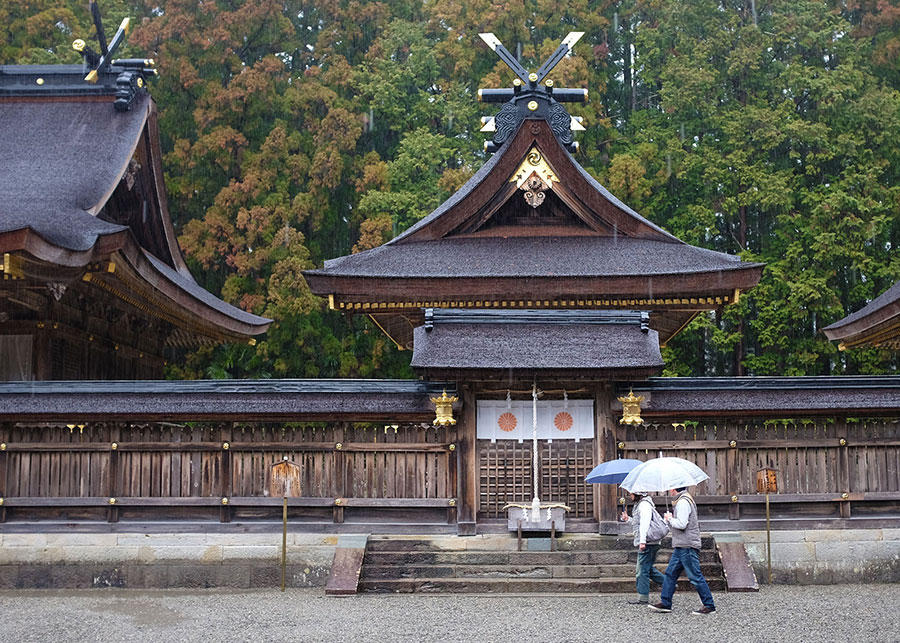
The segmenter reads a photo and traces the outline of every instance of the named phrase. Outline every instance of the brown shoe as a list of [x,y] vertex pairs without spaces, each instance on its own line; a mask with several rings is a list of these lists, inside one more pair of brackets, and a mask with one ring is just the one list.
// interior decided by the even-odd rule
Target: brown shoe
[[703,606],[703,607],[693,610],[691,614],[700,615],[704,615],[716,613],[716,608],[712,607]]

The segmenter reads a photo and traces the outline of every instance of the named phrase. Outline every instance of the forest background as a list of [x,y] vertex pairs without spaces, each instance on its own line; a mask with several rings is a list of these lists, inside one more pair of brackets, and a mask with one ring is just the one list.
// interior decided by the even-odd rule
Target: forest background
[[[720,313],[699,316],[665,351],[666,375],[807,375],[897,372],[898,358],[875,349],[840,352],[819,330],[868,302],[900,278],[900,125],[900,0],[504,0],[315,0],[100,0],[107,35],[128,15],[135,27],[120,55],[156,58],[160,75],[150,86],[158,106],[170,211],[192,271],[203,286],[237,306],[276,320],[258,346],[229,345],[201,349],[170,367],[169,377],[411,377],[408,352],[402,352],[363,317],[347,319],[310,294],[300,271],[321,265],[323,260],[380,245],[408,227],[455,191],[485,160],[479,117],[496,111],[475,101],[478,87],[510,87],[513,75],[476,35],[491,30],[530,69],[536,69],[570,30],[586,34],[550,76],[558,86],[589,88],[590,102],[570,108],[587,126],[576,159],[625,203],[687,242],[767,264],[760,285]],[[77,63],[72,39],[95,40],[87,0],[0,0],[0,63]]]

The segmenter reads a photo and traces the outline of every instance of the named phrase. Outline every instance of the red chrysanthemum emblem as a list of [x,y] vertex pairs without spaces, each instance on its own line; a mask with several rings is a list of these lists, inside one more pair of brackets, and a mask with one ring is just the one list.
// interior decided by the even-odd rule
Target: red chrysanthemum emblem
[[511,432],[516,428],[517,424],[517,420],[514,414],[508,412],[504,412],[499,416],[498,421],[498,425],[501,430],[505,432]]
[[572,428],[574,421],[570,413],[566,412],[561,412],[555,415],[554,424],[556,428],[560,431],[567,431]]

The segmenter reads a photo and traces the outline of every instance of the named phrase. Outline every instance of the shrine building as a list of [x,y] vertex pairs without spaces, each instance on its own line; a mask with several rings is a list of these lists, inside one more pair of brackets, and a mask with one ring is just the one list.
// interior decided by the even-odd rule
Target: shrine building
[[[254,342],[272,321],[238,309],[207,292],[192,276],[181,253],[169,213],[162,171],[156,106],[144,83],[154,72],[151,60],[111,60],[92,70],[85,53],[85,66],[0,66],[0,313],[0,380],[161,379],[170,350],[223,342]],[[85,82],[86,72],[93,74],[93,82]]]
[[565,500],[573,519],[599,520],[600,500],[581,482],[594,463],[616,457],[612,414],[616,382],[640,380],[659,372],[663,365],[660,349],[698,314],[727,307],[758,282],[764,265],[687,244],[641,216],[600,185],[576,160],[573,133],[582,127],[563,104],[586,100],[586,90],[558,89],[545,77],[578,38],[572,33],[538,73],[528,74],[490,33],[482,36],[517,74],[513,89],[479,90],[480,99],[504,104],[486,126],[492,137],[484,146],[493,155],[463,187],[415,225],[380,247],[327,261],[323,268],[304,272],[312,292],[328,299],[331,309],[369,316],[398,346],[411,351],[411,365],[424,381],[452,381],[462,402],[460,427],[460,532],[474,531],[478,516],[498,518],[511,500],[508,490],[517,489],[518,500],[527,499],[532,456],[526,440],[532,438],[532,391],[540,390],[540,460],[563,461],[563,466],[545,466],[539,496]]

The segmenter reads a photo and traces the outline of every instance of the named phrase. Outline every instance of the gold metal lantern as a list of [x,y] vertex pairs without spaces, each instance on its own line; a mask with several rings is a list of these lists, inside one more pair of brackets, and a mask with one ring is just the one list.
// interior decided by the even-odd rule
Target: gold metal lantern
[[454,396],[448,396],[445,389],[440,397],[431,398],[431,402],[435,403],[435,418],[432,425],[439,426],[447,426],[456,424],[456,420],[453,416],[452,408],[452,404],[458,401],[458,397]]
[[623,404],[623,415],[619,422],[631,425],[638,425],[643,424],[643,420],[640,415],[641,411],[640,403],[644,400],[644,396],[635,396],[632,389],[627,396],[616,398]]

